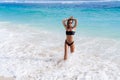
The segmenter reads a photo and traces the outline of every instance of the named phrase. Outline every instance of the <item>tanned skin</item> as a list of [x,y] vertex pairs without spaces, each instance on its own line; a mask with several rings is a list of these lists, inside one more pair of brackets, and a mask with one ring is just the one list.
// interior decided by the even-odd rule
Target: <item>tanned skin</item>
[[[76,31],[76,27],[78,22],[77,23],[77,19],[75,19],[71,16],[70,18],[66,19],[65,18],[62,22],[66,31]],[[74,43],[70,46],[68,46],[68,44],[67,45],[65,41],[64,48],[64,60],[67,60],[68,56],[68,48],[70,48],[70,52],[73,53],[75,50],[75,44]],[[72,43],[74,40],[74,35],[66,35],[66,41],[69,43]],[[73,24],[74,22],[74,26]],[[70,20],[69,21],[69,19],[70,19]],[[69,24],[66,24],[67,23]]]

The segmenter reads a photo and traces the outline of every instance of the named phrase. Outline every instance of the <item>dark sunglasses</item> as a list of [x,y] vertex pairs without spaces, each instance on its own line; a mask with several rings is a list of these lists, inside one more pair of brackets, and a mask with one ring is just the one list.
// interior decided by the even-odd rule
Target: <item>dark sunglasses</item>
[[72,22],[69,22],[69,24],[72,24]]

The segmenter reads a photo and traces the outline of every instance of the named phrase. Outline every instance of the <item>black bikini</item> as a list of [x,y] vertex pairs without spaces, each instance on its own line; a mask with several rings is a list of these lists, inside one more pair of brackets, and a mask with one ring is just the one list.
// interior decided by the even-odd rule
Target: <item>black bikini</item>
[[66,31],[66,35],[74,35],[75,33],[75,31]]
[[74,41],[70,43],[66,42],[68,41],[66,39],[65,42],[68,46],[71,46],[74,42]]
[[[74,35],[75,33],[75,31],[66,31],[66,35]],[[68,46],[71,46],[74,42],[74,41],[70,43],[66,42],[68,41],[66,39],[65,42]]]

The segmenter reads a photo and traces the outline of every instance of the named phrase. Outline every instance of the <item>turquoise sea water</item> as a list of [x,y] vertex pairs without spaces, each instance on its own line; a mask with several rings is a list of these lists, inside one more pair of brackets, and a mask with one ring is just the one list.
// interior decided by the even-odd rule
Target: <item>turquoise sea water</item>
[[42,28],[49,31],[53,32],[64,33],[64,28],[62,24],[62,20],[71,16],[73,16],[78,19],[77,34],[83,36],[103,37],[112,38],[120,38],[120,2],[99,2],[97,3],[88,3],[74,4],[69,4],[53,3],[55,4],[47,3],[36,3],[38,4],[32,3],[28,3],[30,4],[24,3],[0,3],[0,21],[13,22],[11,23],[20,24],[27,24],[38,29],[40,29]]

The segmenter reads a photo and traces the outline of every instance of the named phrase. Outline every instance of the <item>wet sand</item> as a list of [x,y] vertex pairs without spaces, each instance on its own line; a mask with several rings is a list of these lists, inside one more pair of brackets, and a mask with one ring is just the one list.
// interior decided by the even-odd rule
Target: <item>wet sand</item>
[[0,80],[16,80],[12,77],[8,77],[0,76]]

